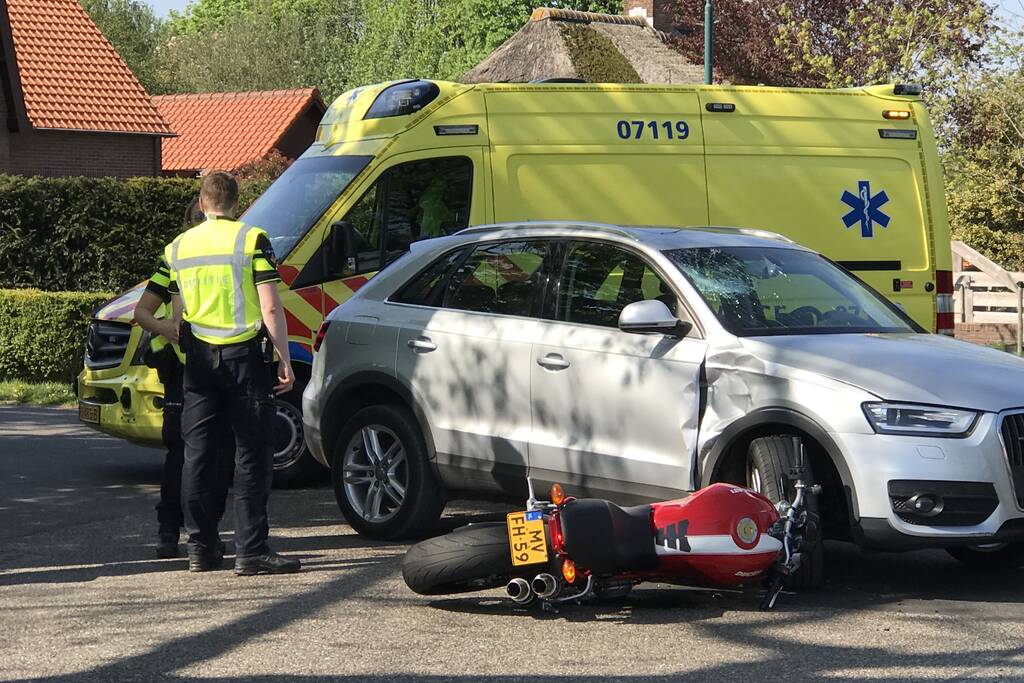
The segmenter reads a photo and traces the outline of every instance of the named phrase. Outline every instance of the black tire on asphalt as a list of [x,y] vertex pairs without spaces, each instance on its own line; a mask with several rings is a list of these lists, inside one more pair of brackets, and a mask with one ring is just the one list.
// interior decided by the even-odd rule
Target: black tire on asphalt
[[[413,415],[404,407],[390,404],[365,407],[354,414],[338,435],[331,456],[331,480],[338,506],[348,522],[360,535],[380,540],[396,540],[426,535],[436,527],[446,503],[428,459],[426,447],[420,428]],[[365,426],[374,424],[384,426],[393,432],[405,448],[408,477],[406,492],[396,516],[383,522],[370,522],[357,514],[347,497],[343,480],[343,460],[346,448],[353,436]]]
[[408,550],[403,562],[403,578],[410,589],[421,595],[450,594],[492,589],[505,585],[510,580],[513,570],[509,548],[507,531],[504,524],[469,525],[445,535],[421,541]]
[[1017,566],[1024,564],[1024,542],[1014,542],[1000,545],[987,550],[982,546],[968,546],[948,548],[947,552],[953,557],[965,565],[975,569],[998,569]]
[[[751,465],[759,472],[761,483],[760,492],[775,504],[784,499],[792,501],[795,495],[795,490],[788,476],[796,456],[793,446],[793,437],[786,435],[774,435],[755,439],[750,445],[748,452],[748,486],[750,482],[749,469]],[[820,536],[820,522],[814,524],[805,538],[802,553],[802,564],[795,574],[788,578],[786,585],[791,588],[814,588],[822,585],[824,574],[824,549]],[[818,497],[809,495],[806,500],[806,509],[811,520],[818,520]],[[805,457],[805,482],[809,485],[814,484],[814,476],[809,460]]]
[[[312,455],[305,443],[302,422],[302,413],[301,398],[304,387],[297,384],[289,392],[275,398],[275,406],[277,410],[289,411],[288,421],[292,423],[297,431],[295,438],[301,443],[301,453],[289,464],[278,467],[276,461],[273,473],[273,483],[276,488],[296,488],[310,483],[325,475],[325,469]],[[275,414],[274,421],[282,421],[287,418]],[[286,424],[278,427],[286,429],[286,434],[290,434],[291,430]],[[274,442],[277,446],[276,432]]]

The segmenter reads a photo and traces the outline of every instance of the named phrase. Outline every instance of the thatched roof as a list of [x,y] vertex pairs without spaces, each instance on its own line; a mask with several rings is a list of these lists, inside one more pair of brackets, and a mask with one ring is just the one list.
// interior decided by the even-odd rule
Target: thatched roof
[[493,82],[525,82],[548,78],[577,78],[592,82],[697,83],[703,81],[703,66],[690,63],[680,54],[666,45],[664,34],[654,30],[643,18],[546,8],[541,8],[534,11],[526,25],[507,40],[482,62],[462,76],[460,81],[466,83]]

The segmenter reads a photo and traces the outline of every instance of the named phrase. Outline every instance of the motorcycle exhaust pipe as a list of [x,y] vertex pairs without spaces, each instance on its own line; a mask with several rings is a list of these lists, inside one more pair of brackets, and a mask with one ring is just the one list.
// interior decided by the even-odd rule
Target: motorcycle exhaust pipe
[[560,585],[554,576],[548,573],[540,573],[533,580],[531,586],[533,590],[540,599],[549,599],[555,597],[558,593],[560,589]]
[[520,604],[524,604],[532,600],[534,595],[529,583],[524,578],[513,578],[506,586],[506,593],[513,601]]

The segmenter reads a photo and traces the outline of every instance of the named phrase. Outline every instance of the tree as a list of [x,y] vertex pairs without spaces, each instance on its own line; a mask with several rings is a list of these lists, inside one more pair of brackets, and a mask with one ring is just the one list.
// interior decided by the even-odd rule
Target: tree
[[343,91],[349,82],[349,63],[356,41],[356,20],[359,0],[254,0],[243,10],[218,13],[219,0],[203,0],[190,4],[184,16],[177,18],[158,54],[162,77],[174,92],[230,91],[304,87],[316,86],[328,100]]
[[[993,26],[992,8],[983,0],[894,0],[876,3],[871,0],[716,0],[714,64],[721,77],[736,83],[762,83],[781,86],[838,87],[903,80],[923,81],[931,91],[947,90],[965,70],[984,59],[983,48]],[[677,8],[675,46],[694,62],[703,63],[703,1],[681,0]]]
[[150,94],[163,93],[164,87],[158,76],[155,54],[161,41],[163,25],[148,4],[139,0],[81,0],[83,7],[125,61],[128,66]]
[[1003,265],[1014,270],[1024,269],[1024,106],[1024,36],[1018,33],[1000,36],[993,49],[994,67],[973,71],[951,108],[952,134],[942,158],[951,228],[955,238],[962,239]]

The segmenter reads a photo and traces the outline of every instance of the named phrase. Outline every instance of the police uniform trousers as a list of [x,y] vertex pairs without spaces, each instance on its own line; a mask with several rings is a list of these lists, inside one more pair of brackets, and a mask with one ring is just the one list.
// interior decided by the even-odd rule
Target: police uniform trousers
[[273,446],[271,440],[271,422],[273,415],[272,377],[270,365],[264,361],[257,340],[227,345],[211,345],[193,337],[187,351],[184,378],[184,403],[181,428],[186,446],[183,479],[186,526],[190,552],[210,551],[217,541],[218,513],[217,460],[218,424],[226,418],[234,437],[234,498],[236,555],[243,557],[265,554],[269,529],[267,507],[272,475]]
[[[184,458],[184,440],[182,434],[182,420],[184,367],[170,349],[165,347],[156,366],[159,378],[164,386],[162,440],[166,450],[160,486],[160,500],[156,506],[158,522],[161,532],[177,532],[185,524],[182,506],[182,482]],[[217,494],[215,511],[219,521],[223,516],[227,493],[233,476],[234,454],[234,438],[223,420],[218,427],[218,467]]]

